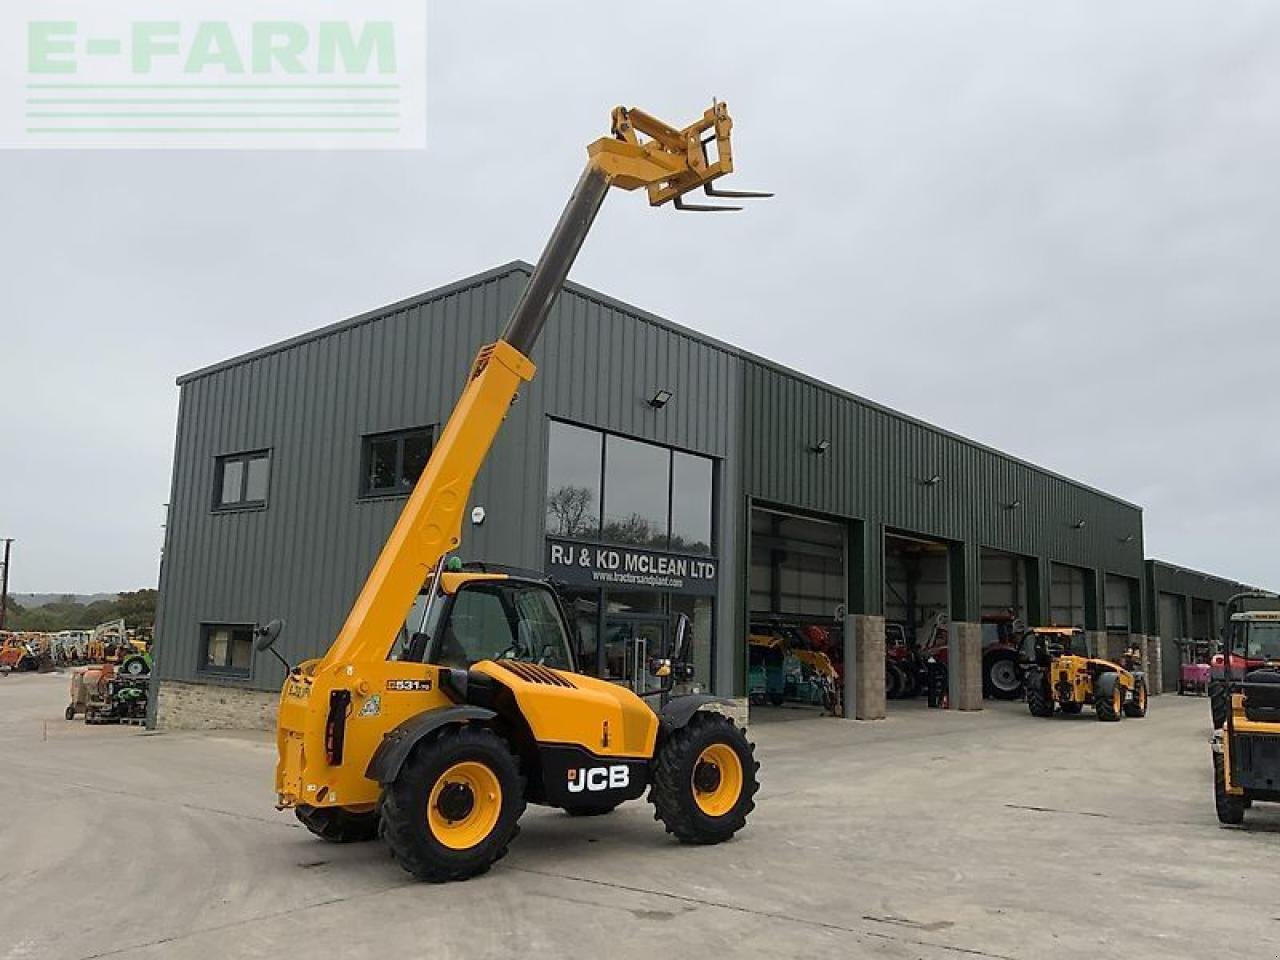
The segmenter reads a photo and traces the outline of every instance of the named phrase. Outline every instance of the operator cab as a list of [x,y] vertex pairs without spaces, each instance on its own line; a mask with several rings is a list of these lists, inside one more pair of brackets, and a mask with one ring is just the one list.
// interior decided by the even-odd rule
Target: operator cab
[[429,578],[408,616],[395,655],[397,659],[465,669],[482,660],[517,660],[575,673],[576,669],[565,616],[556,592],[544,581],[509,574],[453,569],[440,575],[439,590],[434,589],[435,575]]

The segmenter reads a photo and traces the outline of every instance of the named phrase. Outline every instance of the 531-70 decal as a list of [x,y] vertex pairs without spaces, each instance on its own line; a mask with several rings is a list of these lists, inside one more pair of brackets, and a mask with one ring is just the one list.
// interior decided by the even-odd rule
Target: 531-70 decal
[[432,690],[432,684],[430,679],[389,679],[386,683],[386,690],[389,692],[425,692]]

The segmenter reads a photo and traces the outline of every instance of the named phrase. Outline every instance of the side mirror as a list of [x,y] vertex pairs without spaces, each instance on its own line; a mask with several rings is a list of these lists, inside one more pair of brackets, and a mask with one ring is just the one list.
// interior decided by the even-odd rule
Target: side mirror
[[260,652],[268,651],[274,645],[285,625],[285,621],[278,618],[272,620],[256,630],[257,638],[255,642],[255,649]]

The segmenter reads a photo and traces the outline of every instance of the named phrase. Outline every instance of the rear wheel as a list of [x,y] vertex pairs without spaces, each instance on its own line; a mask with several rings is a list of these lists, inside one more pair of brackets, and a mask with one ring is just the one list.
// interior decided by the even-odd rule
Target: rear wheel
[[1217,816],[1221,823],[1227,825],[1238,825],[1244,822],[1246,803],[1244,797],[1231,795],[1227,791],[1224,758],[1222,754],[1216,752],[1213,756],[1215,804]]
[[1033,716],[1044,718],[1053,717],[1055,703],[1047,679],[1039,669],[1034,669],[1028,672],[1026,679],[1026,698],[1029,711]]
[[70,721],[75,719],[76,713],[76,709],[74,703],[66,707],[64,714],[66,720]]
[[414,877],[431,882],[462,880],[484,873],[507,852],[508,846],[518,831],[518,821],[525,808],[524,784],[515,758],[504,741],[486,728],[467,726],[449,729],[420,745],[411,754],[395,781],[383,789],[381,834],[395,860]]
[[312,834],[329,842],[339,843],[362,842],[375,839],[378,833],[378,811],[373,807],[348,808],[340,807],[317,807],[301,805],[295,808],[295,816]]
[[1144,680],[1138,678],[1132,695],[1124,704],[1123,709],[1126,716],[1133,718],[1141,718],[1146,715],[1148,702],[1148,694]]
[[904,672],[894,663],[886,663],[886,670],[885,691],[887,699],[892,700],[900,698],[905,684]]
[[984,675],[986,696],[1000,700],[1017,700],[1022,693],[1022,681],[1016,655],[1010,651],[1004,650],[991,653],[986,659]]
[[754,808],[754,796],[758,789],[757,773],[759,765],[754,758],[754,746],[731,720],[719,714],[704,711],[696,713],[686,726],[672,733],[659,748],[653,762],[649,801],[655,806],[655,818],[663,822],[667,831],[687,844],[716,844],[727,840],[746,825],[746,818]]
[[1094,706],[1096,719],[1105,722],[1117,722],[1122,719],[1125,694],[1124,688],[1120,685],[1118,676],[1113,673],[1100,674],[1095,684],[1095,693]]

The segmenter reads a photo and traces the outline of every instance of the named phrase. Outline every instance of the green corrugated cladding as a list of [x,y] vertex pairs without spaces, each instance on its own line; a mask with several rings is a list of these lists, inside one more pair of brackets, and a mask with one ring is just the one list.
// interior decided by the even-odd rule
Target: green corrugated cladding
[[1169,638],[1178,637],[1178,625],[1161,622],[1159,595],[1163,593],[1182,598],[1189,612],[1192,601],[1197,600],[1214,604],[1216,616],[1218,604],[1225,605],[1235,594],[1260,589],[1249,585],[1157,560],[1147,560],[1144,580],[1147,606],[1151,613],[1152,626],[1151,633]]
[[[1047,608],[1050,562],[1091,570],[1094,592],[1101,596],[1103,576],[1109,573],[1130,578],[1139,597],[1143,573],[1142,510],[1136,506],[984,446],[756,358],[744,358],[744,490],[755,502],[788,506],[835,519],[857,522],[852,532],[863,541],[854,551],[852,597],[863,596],[863,610],[878,613],[883,609],[883,538],[886,530],[914,533],[951,543],[953,576],[964,573],[964,587],[954,592],[953,616],[975,616],[979,605],[978,558],[983,547],[1035,559],[1040,609]],[[831,445],[821,456],[811,448],[824,439]]]
[[[1031,558],[1032,609],[1046,609],[1053,561],[1087,569],[1098,596],[1105,573],[1142,579],[1142,511],[1130,504],[770,363],[577,284],[567,284],[534,356],[540,376],[520,394],[476,484],[472,501],[487,506],[484,526],[464,528],[463,552],[469,556],[538,567],[542,564],[548,418],[560,418],[717,458],[719,500],[715,529],[721,563],[715,644],[715,689],[742,693],[750,503],[766,503],[849,522],[853,554],[850,606],[855,610],[882,610],[883,539],[886,528],[928,535],[951,542],[955,616],[976,615],[979,602],[979,555],[984,546]],[[322,653],[338,629],[403,500],[361,500],[357,495],[362,435],[441,422],[447,417],[477,349],[497,335],[530,274],[528,264],[515,263],[181,377],[177,439],[161,584],[156,675],[161,679],[197,680],[201,622],[256,623],[281,615],[289,621],[279,649],[293,662]],[[216,457],[267,448],[272,458],[268,508],[229,514],[211,512]],[[255,655],[249,677],[235,684],[270,690],[280,683],[280,667],[268,656]],[[646,402],[658,388],[673,391],[674,399],[659,411]],[[822,439],[832,445],[821,457],[809,449]]]

